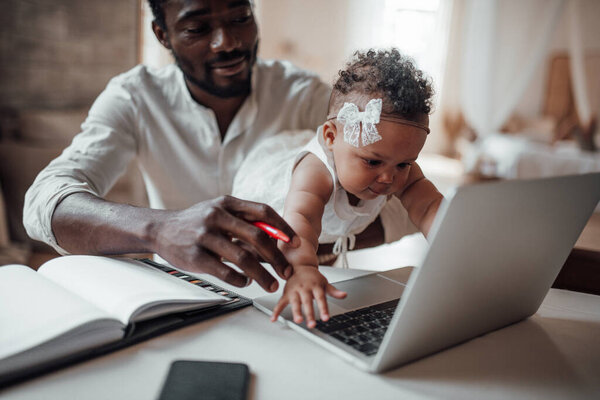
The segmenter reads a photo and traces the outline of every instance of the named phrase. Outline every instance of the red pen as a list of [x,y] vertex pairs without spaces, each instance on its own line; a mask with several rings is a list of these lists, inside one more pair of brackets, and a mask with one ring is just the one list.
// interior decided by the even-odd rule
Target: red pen
[[286,243],[289,243],[290,241],[289,237],[283,232],[280,230],[266,223],[257,221],[252,223],[266,233],[271,237],[276,239],[281,240]]

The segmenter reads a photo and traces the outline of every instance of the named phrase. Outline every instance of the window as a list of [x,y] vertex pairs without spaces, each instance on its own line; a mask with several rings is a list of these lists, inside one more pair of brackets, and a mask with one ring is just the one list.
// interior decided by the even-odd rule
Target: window
[[434,79],[437,88],[441,83],[441,74],[443,54],[446,44],[447,17],[450,2],[438,0],[385,0],[383,16],[384,20],[374,32],[375,43],[382,47],[393,46],[415,59],[417,66],[425,71]]

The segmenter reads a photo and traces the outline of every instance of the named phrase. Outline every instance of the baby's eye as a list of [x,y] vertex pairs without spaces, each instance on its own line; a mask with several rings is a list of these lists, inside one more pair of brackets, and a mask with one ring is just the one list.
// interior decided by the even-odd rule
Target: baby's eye
[[381,165],[381,161],[379,160],[368,159],[364,159],[364,162],[370,167],[375,167]]
[[396,165],[398,169],[403,169],[407,168],[412,164],[410,163],[400,163]]

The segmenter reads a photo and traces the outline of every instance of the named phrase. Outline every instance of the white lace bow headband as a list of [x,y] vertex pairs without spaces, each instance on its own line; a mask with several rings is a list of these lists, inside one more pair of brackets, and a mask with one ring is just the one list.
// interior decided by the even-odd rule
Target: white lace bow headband
[[[344,141],[355,147],[367,146],[382,139],[377,130],[376,126],[381,120],[385,120],[406,125],[414,126],[424,130],[428,134],[430,131],[426,124],[408,120],[391,115],[381,114],[382,106],[382,101],[379,97],[378,99],[371,99],[367,104],[364,112],[360,112],[357,106],[353,103],[345,102],[343,106],[339,111],[337,116],[329,116],[328,120],[335,119],[344,124]],[[361,131],[361,123],[362,125],[362,135],[360,135]]]
[[[375,124],[379,123],[382,106],[382,99],[371,99],[367,104],[364,112],[360,112],[357,106],[353,103],[345,103],[338,113],[337,120],[344,124],[344,141],[355,147],[361,147],[360,139],[362,139],[362,146],[366,146],[382,139],[377,130]],[[360,138],[361,126],[361,122],[363,127],[362,134]]]

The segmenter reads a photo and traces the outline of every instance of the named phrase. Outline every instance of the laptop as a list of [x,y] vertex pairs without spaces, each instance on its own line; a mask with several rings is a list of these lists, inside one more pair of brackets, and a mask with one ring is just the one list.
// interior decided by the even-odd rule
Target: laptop
[[[600,173],[526,180],[499,181],[459,187],[441,205],[430,233],[429,246],[420,266],[414,269],[407,282],[402,276],[404,269],[371,274],[333,284],[348,293],[347,299],[328,298],[331,317],[328,322],[319,321],[316,328],[308,329],[305,324],[294,324],[289,306],[285,309],[282,318],[286,324],[364,370],[377,373],[399,366],[524,319],[537,311],[600,199]],[[279,294],[271,294],[254,299],[254,306],[270,315],[279,298]]]

